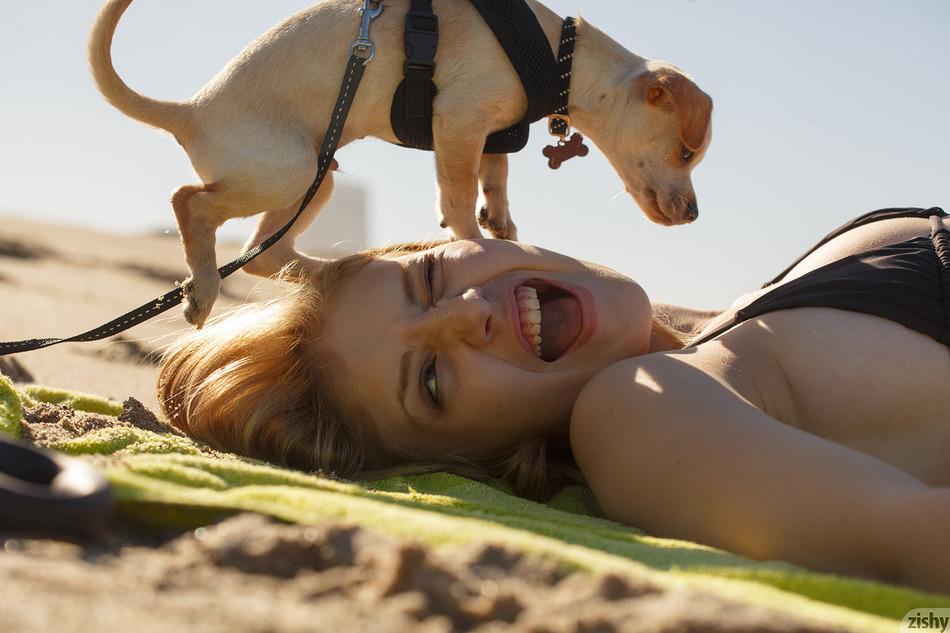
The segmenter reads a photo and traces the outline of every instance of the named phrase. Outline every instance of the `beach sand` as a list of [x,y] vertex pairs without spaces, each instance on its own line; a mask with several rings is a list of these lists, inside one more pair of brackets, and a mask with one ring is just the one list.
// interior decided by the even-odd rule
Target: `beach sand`
[[[69,336],[94,328],[164,293],[188,275],[176,231],[164,235],[134,236],[118,235],[0,215],[0,304],[4,313],[0,326],[0,341]],[[0,360],[0,370],[21,380],[93,393],[121,401],[130,396],[157,410],[154,368],[163,345],[167,345],[177,334],[191,329],[177,307],[131,330],[101,342],[61,345]],[[273,283],[239,272],[225,280],[213,314],[218,314],[245,300],[258,300],[274,295]],[[234,258],[241,251],[238,245],[222,244],[217,248],[219,265]]]
[[493,545],[472,546],[448,556],[411,543],[400,542],[351,525],[329,524],[311,527],[277,524],[259,515],[242,514],[207,528],[177,536],[144,535],[133,531],[116,532],[104,543],[84,547],[52,541],[6,539],[0,561],[6,607],[0,611],[0,630],[21,633],[127,631],[141,633],[177,631],[236,633],[326,631],[387,633],[391,632],[518,631],[537,633],[676,632],[680,633],[811,632],[832,630],[802,625],[789,617],[724,602],[694,591],[662,591],[615,574],[564,574],[554,566]]
[[[353,525],[330,523],[314,526],[284,525],[258,515],[243,514],[195,531],[161,532],[121,522],[99,541],[79,544],[0,533],[0,569],[5,607],[0,610],[0,630],[19,633],[129,631],[261,632],[350,631],[386,632],[519,631],[538,633],[685,632],[811,632],[835,630],[806,624],[776,613],[732,603],[691,590],[668,591],[614,574],[569,574],[553,565],[489,543],[450,552],[392,539]],[[176,236],[121,236],[3,216],[0,220],[0,339],[64,336],[94,327],[170,289],[186,273]],[[110,424],[131,424],[172,433],[146,410],[156,411],[155,364],[162,347],[189,327],[177,310],[102,343],[64,345],[0,360],[0,369],[15,380],[84,391],[126,402],[133,414],[117,420],[46,405],[27,411],[24,437],[40,444]],[[245,300],[272,297],[273,284],[239,273],[225,282],[216,313]],[[219,262],[238,254],[236,246],[221,246]]]

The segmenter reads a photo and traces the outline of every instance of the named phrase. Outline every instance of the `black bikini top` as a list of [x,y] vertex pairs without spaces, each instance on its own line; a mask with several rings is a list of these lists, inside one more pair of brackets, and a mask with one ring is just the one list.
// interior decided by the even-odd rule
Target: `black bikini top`
[[706,342],[745,321],[777,310],[801,307],[826,307],[880,316],[927,335],[950,347],[950,234],[938,219],[947,215],[941,208],[892,208],[870,212],[855,219],[832,232],[776,277],[761,287],[766,288],[780,282],[791,269],[818,248],[834,238],[854,228],[884,219],[912,217],[932,218],[934,228],[930,236],[919,237],[846,257],[813,270],[772,290],[736,312],[732,320],[691,343],[690,347]]

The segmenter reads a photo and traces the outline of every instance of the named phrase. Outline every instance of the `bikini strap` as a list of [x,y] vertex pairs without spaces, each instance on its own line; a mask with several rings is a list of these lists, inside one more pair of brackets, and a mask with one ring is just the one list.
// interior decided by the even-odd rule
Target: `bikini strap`
[[950,231],[944,225],[940,218],[947,216],[946,212],[930,216],[932,227],[931,238],[937,256],[941,265],[941,286],[943,310],[943,325],[946,338],[950,341]]

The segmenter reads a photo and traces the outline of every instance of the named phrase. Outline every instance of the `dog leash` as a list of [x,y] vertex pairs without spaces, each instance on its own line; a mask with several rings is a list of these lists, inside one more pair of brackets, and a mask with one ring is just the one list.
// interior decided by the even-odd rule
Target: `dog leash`
[[[364,0],[364,5],[360,10],[361,20],[359,36],[350,46],[350,57],[347,64],[337,101],[319,153],[317,173],[296,214],[279,230],[260,244],[249,250],[233,261],[217,269],[222,279],[231,275],[279,241],[291,228],[317,193],[328,171],[339,144],[345,123],[366,67],[375,58],[375,44],[369,36],[371,23],[383,12],[382,0]],[[131,328],[180,304],[183,299],[183,288],[179,285],[174,289],[94,329],[66,338],[32,339],[0,343],[0,356],[36,350],[67,342],[89,342],[103,339]]]

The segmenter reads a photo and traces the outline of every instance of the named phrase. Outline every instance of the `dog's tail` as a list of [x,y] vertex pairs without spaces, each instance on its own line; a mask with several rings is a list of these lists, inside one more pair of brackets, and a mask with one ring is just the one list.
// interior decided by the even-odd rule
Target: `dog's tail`
[[162,101],[149,98],[134,91],[119,77],[113,65],[111,50],[114,34],[120,19],[133,0],[109,0],[99,12],[89,38],[88,55],[93,77],[102,95],[115,107],[126,115],[149,125],[164,129],[177,136],[185,131],[190,118],[188,106],[181,103]]

